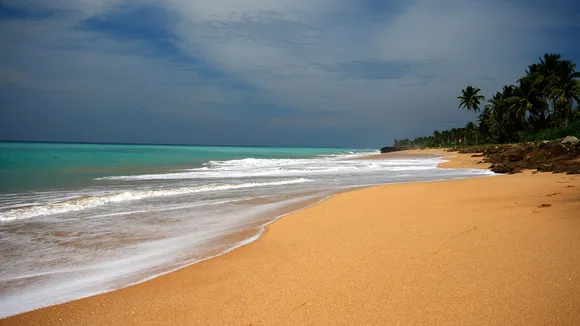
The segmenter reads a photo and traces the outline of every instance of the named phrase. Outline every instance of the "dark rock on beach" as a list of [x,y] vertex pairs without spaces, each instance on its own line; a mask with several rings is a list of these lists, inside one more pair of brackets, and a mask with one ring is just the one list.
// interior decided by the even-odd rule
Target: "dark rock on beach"
[[380,149],[381,153],[387,153],[396,151],[398,150],[394,147],[384,147]]
[[579,141],[576,137],[572,136],[566,136],[561,142],[561,144],[575,144],[579,143]]
[[448,151],[454,151],[466,154],[476,154],[472,157],[483,157],[482,162],[491,163],[490,169],[496,173],[517,173],[525,169],[533,169],[542,172],[567,173],[570,174],[580,174],[580,141],[575,137],[569,136],[557,141],[545,141],[538,143],[507,144],[503,145],[461,146],[448,149]]
[[491,164],[493,165],[489,168],[495,173],[500,173],[504,174],[507,173],[512,174],[519,173],[522,171],[519,167],[511,165],[497,164]]

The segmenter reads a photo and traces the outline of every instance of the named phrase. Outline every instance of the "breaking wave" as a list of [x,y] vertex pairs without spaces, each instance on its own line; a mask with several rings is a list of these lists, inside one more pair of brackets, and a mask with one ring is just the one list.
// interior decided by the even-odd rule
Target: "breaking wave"
[[248,188],[275,186],[304,183],[312,180],[304,178],[284,180],[269,182],[258,182],[235,184],[220,184],[153,190],[138,190],[94,196],[83,196],[70,199],[59,202],[15,208],[0,212],[0,221],[8,221],[48,215],[77,211],[101,206],[116,203],[139,200],[147,198],[158,197],[172,196],[204,192],[219,191]]

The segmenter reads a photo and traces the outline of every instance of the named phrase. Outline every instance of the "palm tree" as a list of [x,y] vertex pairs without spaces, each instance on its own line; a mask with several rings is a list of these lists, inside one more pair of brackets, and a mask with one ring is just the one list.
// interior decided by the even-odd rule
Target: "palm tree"
[[477,126],[471,121],[466,124],[464,129],[465,133],[466,140],[468,140],[470,144],[474,137],[475,137],[475,142],[477,145]]
[[480,88],[476,88],[471,85],[467,85],[465,89],[462,89],[462,94],[456,98],[459,100],[459,108],[465,107],[468,111],[472,111],[479,112],[479,106],[486,98],[482,95],[478,95],[481,90]]
[[518,81],[518,85],[513,90],[513,96],[505,99],[506,103],[510,104],[509,109],[510,113],[515,114],[515,118],[519,120],[523,124],[526,120],[528,113],[538,118],[545,109],[545,104],[544,100],[536,87],[534,78],[524,77]]
[[565,108],[566,112],[565,124],[568,125],[572,115],[572,105],[574,101],[580,102],[580,81],[577,79],[580,78],[580,72],[575,72],[575,64],[570,61],[566,60],[564,61],[560,61],[556,71],[550,80],[550,98],[552,98],[556,104],[558,104]]
[[451,142],[450,140],[451,138],[450,132],[449,130],[445,130],[441,132],[441,136],[445,144],[445,146],[449,146]]
[[539,66],[539,72],[544,75],[549,75],[553,74],[556,70],[559,64],[561,58],[561,54],[557,53],[547,54],[548,53],[544,54],[543,58],[539,58],[540,61]]
[[492,98],[488,102],[485,106],[485,110],[481,112],[485,117],[491,119],[495,124],[499,123],[497,117],[502,115],[504,111],[505,105],[505,98],[503,97],[501,92],[496,92]]
[[439,147],[441,144],[441,134],[438,130],[434,131],[433,136],[434,142],[437,147]]
[[496,92],[492,98],[488,102],[485,106],[485,110],[480,113],[485,116],[485,120],[491,120],[489,121],[496,125],[499,125],[503,123],[509,123],[510,119],[510,115],[508,113],[509,105],[507,99],[511,98],[514,94],[514,90],[515,86],[511,85],[504,85],[501,92]]
[[458,144],[458,138],[462,137],[461,136],[461,134],[457,128],[452,128],[450,131],[450,136],[453,141],[453,144],[456,145]]
[[561,54],[555,53],[549,54],[547,53],[542,57],[538,58],[540,62],[532,64],[528,66],[528,70],[526,70],[526,75],[534,75],[543,76],[547,77],[554,74],[559,64],[561,58]]
[[[557,53],[547,54],[547,52],[544,56],[539,58],[539,62],[528,66],[529,69],[526,71],[527,77],[533,78],[535,81],[535,87],[541,92],[545,105],[545,110],[547,114],[541,113],[541,120],[544,120],[545,127],[547,127],[547,118],[550,118],[551,113],[550,110],[550,101],[549,101],[551,93],[551,82],[550,82],[559,66],[561,61],[561,55]],[[557,105],[553,99],[551,105],[553,109]]]

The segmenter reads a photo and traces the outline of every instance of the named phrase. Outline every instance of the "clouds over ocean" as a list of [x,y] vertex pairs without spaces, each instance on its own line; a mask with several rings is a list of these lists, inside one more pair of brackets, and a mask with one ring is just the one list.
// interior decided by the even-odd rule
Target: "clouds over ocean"
[[0,53],[0,139],[17,139],[227,144],[345,146],[379,146],[400,138],[429,134],[433,129],[460,126],[475,116],[457,109],[456,96],[465,84],[476,84],[488,96],[520,76],[529,64],[545,52],[560,52],[566,57],[580,62],[580,6],[573,1],[476,0],[443,2],[426,0],[406,1],[353,0],[289,1],[253,0],[244,1],[130,0],[73,1],[69,0],[0,1],[0,40],[3,49]]

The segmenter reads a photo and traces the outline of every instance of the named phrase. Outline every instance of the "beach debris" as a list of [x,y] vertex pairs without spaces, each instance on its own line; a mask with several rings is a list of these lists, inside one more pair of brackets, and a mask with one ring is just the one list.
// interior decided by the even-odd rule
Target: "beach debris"
[[542,204],[536,207],[540,208],[547,208],[552,206],[552,204]]

